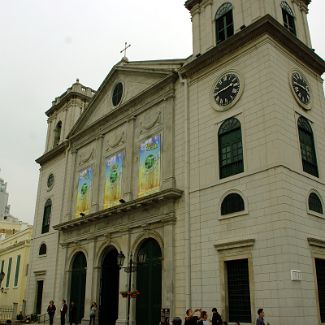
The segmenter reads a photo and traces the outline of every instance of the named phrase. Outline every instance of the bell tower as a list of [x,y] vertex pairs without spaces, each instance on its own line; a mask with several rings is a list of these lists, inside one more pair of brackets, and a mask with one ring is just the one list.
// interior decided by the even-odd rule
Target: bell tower
[[66,138],[71,129],[95,93],[94,90],[79,83],[79,79],[60,96],[55,98],[50,109],[45,112],[48,117],[48,128],[46,144],[46,152],[54,149],[62,143]]
[[308,7],[310,0],[276,0],[272,1],[268,0],[232,0],[228,1],[216,0],[188,0],[185,4],[186,8],[191,12],[192,20],[193,48],[194,57],[200,55],[241,31],[254,22],[266,15],[270,15],[307,46],[311,47],[310,37],[307,19]]

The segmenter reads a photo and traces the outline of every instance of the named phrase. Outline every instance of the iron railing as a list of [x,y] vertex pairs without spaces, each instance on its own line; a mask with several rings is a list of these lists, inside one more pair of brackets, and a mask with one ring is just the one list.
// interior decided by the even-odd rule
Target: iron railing
[[14,310],[13,307],[7,306],[0,306],[0,321],[10,320],[12,319]]

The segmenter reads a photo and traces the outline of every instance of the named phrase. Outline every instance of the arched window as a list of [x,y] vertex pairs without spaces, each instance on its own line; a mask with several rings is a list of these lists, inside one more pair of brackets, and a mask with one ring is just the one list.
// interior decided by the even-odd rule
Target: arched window
[[244,202],[242,198],[239,194],[235,193],[230,193],[232,194],[228,194],[224,199],[221,205],[221,215],[225,215],[241,211],[245,210],[245,207]]
[[61,135],[62,123],[63,122],[59,121],[56,126],[54,132],[54,140],[53,147],[57,146],[59,144]]
[[42,255],[46,255],[47,251],[47,247],[45,243],[42,243],[39,249],[39,253],[40,257]]
[[244,168],[243,163],[243,150],[242,146],[241,125],[239,121],[235,118],[230,118],[223,122],[223,123],[220,127],[218,135],[219,149],[219,160],[220,178],[224,178],[238,173],[243,172]]
[[222,5],[219,8],[216,13],[215,19],[216,21],[216,42],[217,44],[227,39],[234,34],[233,15],[232,10],[233,8],[231,3],[227,2]]
[[43,215],[42,229],[42,233],[44,233],[49,232],[50,220],[52,205],[52,203],[50,199],[48,199],[45,204]]
[[317,177],[318,177],[318,171],[314,141],[313,132],[311,127],[307,119],[301,116],[298,120],[298,128],[300,145],[302,161],[303,169],[306,172]]
[[323,210],[321,201],[317,194],[315,193],[311,193],[309,196],[308,200],[308,204],[309,210],[314,211],[320,214],[323,214]]
[[281,4],[283,20],[284,25],[289,31],[295,35],[296,35],[295,20],[293,12],[289,5],[288,5],[286,1],[282,1]]

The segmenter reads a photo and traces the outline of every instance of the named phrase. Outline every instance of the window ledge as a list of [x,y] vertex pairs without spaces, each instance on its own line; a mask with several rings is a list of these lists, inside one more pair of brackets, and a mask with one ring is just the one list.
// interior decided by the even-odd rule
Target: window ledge
[[47,254],[43,254],[38,256],[40,257],[38,258],[43,258],[47,256]]
[[311,210],[307,210],[307,214],[313,216],[317,217],[321,219],[325,220],[325,218],[324,214],[321,214],[315,211]]
[[229,214],[224,215],[220,215],[218,218],[220,221],[223,220],[237,217],[242,216],[248,215],[248,211],[246,210],[242,210],[244,211],[241,211]]

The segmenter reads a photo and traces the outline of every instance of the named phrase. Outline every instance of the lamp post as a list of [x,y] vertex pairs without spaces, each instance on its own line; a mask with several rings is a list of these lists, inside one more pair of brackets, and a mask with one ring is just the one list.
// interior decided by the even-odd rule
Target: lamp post
[[127,324],[130,324],[129,316],[130,312],[130,303],[132,284],[132,273],[137,271],[138,266],[141,264],[145,263],[146,257],[147,256],[143,253],[138,254],[138,259],[136,264],[133,260],[132,252],[130,256],[129,262],[127,266],[123,266],[125,258],[125,256],[121,250],[120,252],[117,256],[117,263],[120,269],[122,269],[122,267],[127,274],[128,272],[128,288],[127,299],[128,297],[127,306]]
[[0,287],[1,293],[7,293],[5,292],[4,291],[4,290],[1,285],[3,280],[5,276],[5,274],[2,270],[0,273]]
[[2,282],[5,276],[5,274],[2,270],[0,273],[0,288],[2,283]]

